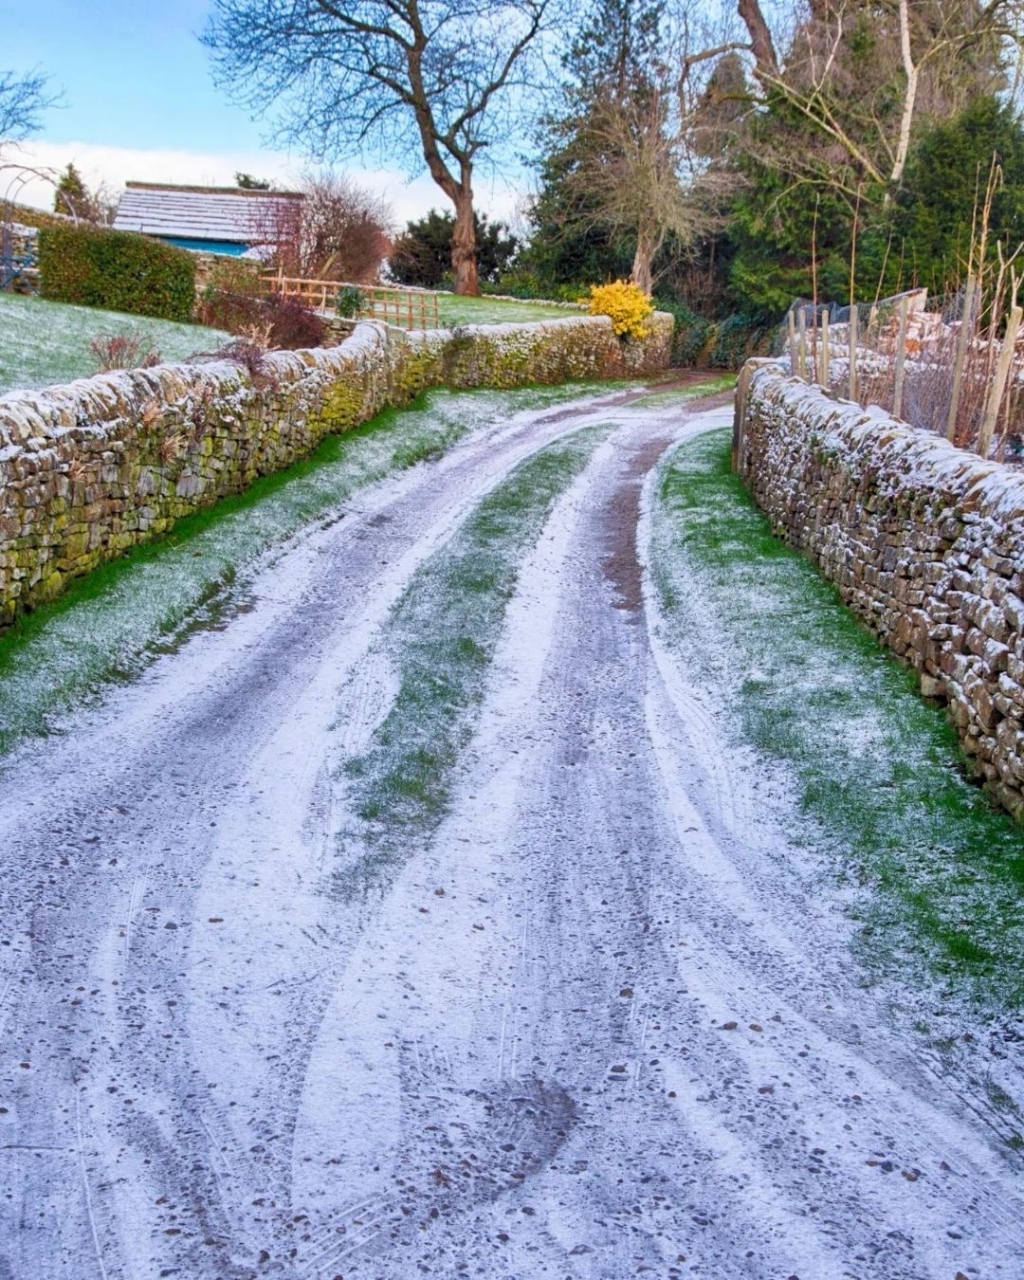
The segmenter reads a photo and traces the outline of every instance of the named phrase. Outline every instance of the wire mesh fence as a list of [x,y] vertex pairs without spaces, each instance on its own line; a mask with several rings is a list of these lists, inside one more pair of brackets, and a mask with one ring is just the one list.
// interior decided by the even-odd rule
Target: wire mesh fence
[[793,374],[863,405],[877,405],[918,427],[944,436],[958,445],[1002,461],[1024,462],[1024,335],[1020,330],[1020,309],[1013,305],[1007,312],[990,304],[970,285],[956,293],[929,297],[925,290],[914,290],[868,304],[844,305],[795,300],[774,339],[773,354],[788,361]]

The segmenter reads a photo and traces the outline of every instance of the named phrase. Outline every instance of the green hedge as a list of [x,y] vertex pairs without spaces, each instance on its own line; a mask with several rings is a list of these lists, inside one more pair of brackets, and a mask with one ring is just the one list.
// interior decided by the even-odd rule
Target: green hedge
[[673,316],[674,322],[671,364],[676,367],[739,369],[750,355],[768,353],[773,331],[756,320],[735,314],[717,322],[695,314],[687,305],[669,298],[655,297],[655,306]]
[[42,296],[53,300],[182,322],[191,321],[195,296],[195,259],[191,254],[138,234],[80,225],[42,228],[39,233],[39,258]]

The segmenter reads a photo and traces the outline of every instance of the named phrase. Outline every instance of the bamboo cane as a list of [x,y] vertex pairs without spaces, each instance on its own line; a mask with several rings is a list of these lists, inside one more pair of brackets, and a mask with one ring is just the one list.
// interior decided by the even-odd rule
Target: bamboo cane
[[849,400],[857,401],[858,397],[857,370],[858,315],[856,303],[851,300],[849,322],[848,389]]
[[822,313],[821,338],[819,352],[819,372],[818,381],[821,386],[828,387],[829,383],[830,356],[829,343],[829,315],[827,311]]

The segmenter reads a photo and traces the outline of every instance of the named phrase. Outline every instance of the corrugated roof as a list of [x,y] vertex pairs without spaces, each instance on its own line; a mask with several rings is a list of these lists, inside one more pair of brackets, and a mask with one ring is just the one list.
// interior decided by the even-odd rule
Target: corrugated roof
[[253,243],[273,239],[273,227],[279,213],[296,208],[303,198],[302,193],[257,191],[232,188],[215,188],[167,185],[129,182],[120,199],[114,222],[115,229],[141,232],[145,234],[237,243]]

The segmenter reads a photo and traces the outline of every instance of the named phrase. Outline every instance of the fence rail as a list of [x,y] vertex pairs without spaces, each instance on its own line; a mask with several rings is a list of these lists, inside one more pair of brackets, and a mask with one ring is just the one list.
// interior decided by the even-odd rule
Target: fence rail
[[405,329],[426,329],[439,327],[440,321],[437,295],[428,291],[379,286],[350,285],[345,282],[286,277],[275,274],[263,277],[270,290],[283,296],[297,298],[306,306],[314,310],[335,314],[335,302],[340,291],[347,288],[356,289],[361,297],[356,317],[380,320]]

